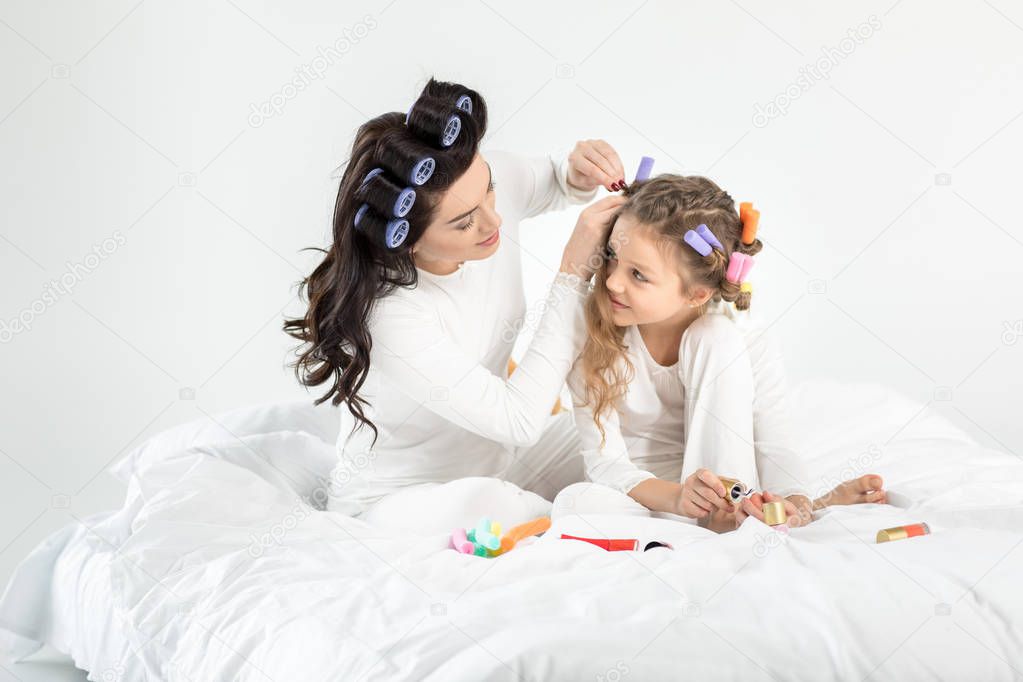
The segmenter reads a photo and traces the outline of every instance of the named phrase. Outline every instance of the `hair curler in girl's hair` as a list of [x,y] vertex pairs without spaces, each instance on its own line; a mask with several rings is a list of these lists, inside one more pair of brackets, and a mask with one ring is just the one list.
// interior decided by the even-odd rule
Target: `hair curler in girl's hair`
[[726,279],[735,284],[740,284],[744,282],[753,266],[754,262],[753,257],[738,251],[732,251],[726,273]]
[[742,229],[741,240],[744,245],[752,245],[756,240],[756,236],[759,222],[760,212],[753,208],[752,202],[741,202],[739,210],[740,220],[742,224]]
[[391,250],[399,248],[406,239],[409,229],[409,222],[403,218],[388,219],[375,212],[368,204],[362,204],[356,213],[353,221],[356,229],[380,245]]
[[705,257],[709,255],[715,248],[723,252],[724,248],[720,242],[705,224],[701,224],[694,230],[687,230],[683,236],[683,240],[701,255]]
[[356,193],[356,198],[367,203],[380,214],[401,218],[408,214],[415,202],[416,196],[415,190],[410,187],[400,187],[389,180],[381,168],[373,168],[366,176]]
[[642,156],[634,180],[634,182],[646,181],[650,177],[654,164],[654,160],[652,157]]
[[721,243],[705,224],[701,223],[696,229],[697,234],[707,243],[719,250],[724,251],[724,247]]

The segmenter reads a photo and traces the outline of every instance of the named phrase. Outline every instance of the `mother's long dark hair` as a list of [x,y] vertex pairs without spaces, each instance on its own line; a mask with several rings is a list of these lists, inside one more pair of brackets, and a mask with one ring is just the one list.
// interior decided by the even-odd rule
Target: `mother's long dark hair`
[[[331,385],[315,404],[331,399],[333,406],[345,402],[356,420],[355,428],[366,423],[374,432],[374,444],[379,432],[365,414],[366,401],[358,395],[369,371],[372,340],[367,323],[375,301],[399,287],[416,286],[418,279],[411,248],[427,228],[445,191],[471,166],[488,123],[485,100],[476,92],[459,84],[437,81],[431,78],[409,112],[387,112],[360,126],[338,190],[333,217],[333,242],[328,249],[315,249],[325,254],[321,263],[299,284],[299,292],[309,304],[303,318],[285,319],[283,329],[301,342],[293,367],[299,382],[306,386]],[[430,163],[422,164],[424,158],[433,158],[433,172],[423,184],[417,184],[429,171]],[[414,202],[408,210],[408,187],[415,192]],[[452,132],[458,136],[447,147]]]

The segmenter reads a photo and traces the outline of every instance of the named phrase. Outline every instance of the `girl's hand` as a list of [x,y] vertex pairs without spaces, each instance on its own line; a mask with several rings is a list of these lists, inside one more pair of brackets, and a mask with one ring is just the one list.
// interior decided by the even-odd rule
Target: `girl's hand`
[[796,511],[794,515],[790,514],[786,524],[792,527],[805,526],[813,521],[813,516],[812,503],[809,498],[801,495],[791,495],[784,498],[795,507]]
[[[786,525],[790,527],[797,527],[809,522],[797,507],[795,503],[787,498],[783,498],[770,492],[765,491],[763,494],[755,493],[749,497],[742,500],[737,513],[737,524],[741,524],[747,517],[752,516],[763,522],[765,521],[763,510],[763,503],[768,502],[781,501],[784,505],[787,518]],[[803,500],[807,499],[799,496]]]
[[569,184],[581,190],[588,191],[603,185],[608,191],[618,191],[625,185],[623,164],[615,150],[606,142],[598,139],[578,141],[568,158],[569,164],[567,178]]
[[576,275],[588,282],[604,260],[604,250],[610,234],[614,217],[626,198],[616,194],[595,202],[582,211],[572,234],[563,252],[561,271]]
[[680,515],[700,519],[710,516],[715,511],[732,514],[735,508],[724,497],[726,492],[723,484],[715,474],[706,468],[701,468],[685,479],[678,504]]

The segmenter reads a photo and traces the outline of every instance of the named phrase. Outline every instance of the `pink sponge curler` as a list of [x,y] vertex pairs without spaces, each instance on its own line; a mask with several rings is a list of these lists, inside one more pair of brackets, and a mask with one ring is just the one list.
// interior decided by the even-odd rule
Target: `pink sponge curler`
[[754,258],[748,255],[745,255],[740,275],[740,282],[745,282],[754,264]]
[[752,256],[735,251],[731,254],[726,274],[726,279],[731,282],[738,284],[744,282],[746,278],[753,266],[754,262]]
[[474,546],[472,542],[468,541],[465,530],[464,528],[457,528],[452,531],[451,538],[451,543],[453,548],[463,554],[474,554]]

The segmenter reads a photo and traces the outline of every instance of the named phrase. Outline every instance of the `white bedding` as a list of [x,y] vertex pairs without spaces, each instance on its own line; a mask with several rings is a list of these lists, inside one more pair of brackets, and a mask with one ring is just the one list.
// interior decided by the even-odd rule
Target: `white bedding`
[[[494,560],[456,554],[441,536],[416,537],[376,531],[360,521],[308,506],[334,462],[338,412],[294,403],[243,409],[166,432],[145,443],[113,469],[130,484],[124,508],[83,520],[54,534],[20,565],[0,605],[0,646],[13,659],[31,653],[42,641],[70,654],[91,680],[529,680],[785,679],[1012,680],[1023,673],[1023,462],[1011,455],[983,448],[931,410],[879,387],[813,383],[794,390],[792,402],[820,489],[868,471],[883,474],[897,506],[831,508],[785,538],[751,518],[736,532],[719,536],[671,521],[596,515],[563,519],[546,535]],[[556,539],[560,534],[667,539],[676,549],[609,553],[588,544]],[[930,523],[932,535],[877,546],[876,530],[918,520]]]

